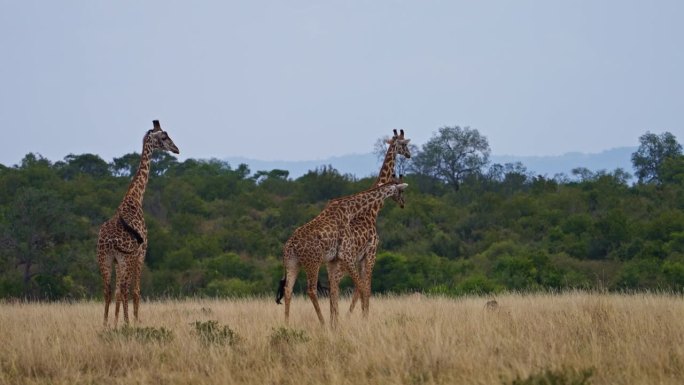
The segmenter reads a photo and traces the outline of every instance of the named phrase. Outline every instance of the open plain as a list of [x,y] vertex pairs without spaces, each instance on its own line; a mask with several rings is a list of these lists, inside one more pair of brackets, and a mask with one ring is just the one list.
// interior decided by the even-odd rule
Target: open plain
[[[416,295],[371,298],[371,316],[364,321],[358,309],[351,315],[342,313],[338,330],[320,326],[308,298],[294,297],[290,326],[283,324],[283,307],[266,298],[212,300],[148,301],[141,305],[141,323],[130,328],[106,329],[102,326],[103,303],[95,301],[68,303],[0,303],[0,384],[436,384],[684,384],[684,302],[681,296],[648,294],[636,295],[599,294],[574,292],[563,294],[506,294],[497,297],[495,307],[488,297],[441,298]],[[341,309],[348,309],[348,299],[341,301]],[[323,310],[328,311],[325,298]]]

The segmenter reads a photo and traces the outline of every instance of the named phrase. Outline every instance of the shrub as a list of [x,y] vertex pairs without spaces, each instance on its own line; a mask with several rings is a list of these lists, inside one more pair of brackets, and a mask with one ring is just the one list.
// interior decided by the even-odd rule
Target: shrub
[[173,335],[171,331],[163,327],[156,328],[154,327],[135,327],[126,326],[116,329],[110,329],[99,333],[99,337],[105,341],[110,342],[118,339],[129,340],[136,340],[143,343],[152,342],[168,342],[173,339]]
[[271,333],[270,340],[271,345],[278,345],[285,344],[290,345],[295,343],[299,343],[308,342],[310,339],[306,334],[304,330],[300,330],[290,329],[283,327],[277,329],[273,329],[273,332]]
[[540,373],[530,375],[530,376],[524,379],[517,378],[510,383],[512,385],[590,385],[589,381],[594,372],[594,368],[584,369],[579,371],[564,368],[556,371],[548,369]]
[[221,326],[219,325],[218,321],[212,320],[208,321],[195,321],[193,324],[195,329],[194,331],[200,340],[205,345],[212,345],[210,344],[223,345],[227,344],[231,347],[240,341],[240,337],[231,329],[227,325]]
[[208,295],[214,297],[245,297],[257,292],[256,283],[247,281],[238,278],[220,279],[215,279],[208,283],[206,289],[203,291]]
[[458,286],[456,292],[459,294],[472,294],[481,295],[495,293],[502,291],[503,287],[481,274],[475,274],[462,280]]

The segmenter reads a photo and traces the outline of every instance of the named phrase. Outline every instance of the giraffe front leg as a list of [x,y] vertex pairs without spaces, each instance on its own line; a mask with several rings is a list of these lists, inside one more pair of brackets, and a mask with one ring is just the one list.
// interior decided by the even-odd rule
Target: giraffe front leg
[[[367,279],[367,269],[366,265],[367,260],[367,256],[360,262],[359,273],[361,283],[362,281],[362,286],[355,286],[349,312],[352,313],[358,300],[362,297],[361,294],[365,286],[365,283]],[[362,310],[364,305],[362,300]]]
[[144,243],[138,253],[137,263],[135,271],[132,278],[133,283],[132,293],[133,301],[134,319],[137,324],[139,321],[139,312],[140,294],[141,272],[143,267],[145,255],[147,247],[147,243]]
[[124,322],[127,327],[129,324],[128,301],[129,287],[129,279],[125,279],[120,289],[121,293],[121,297],[123,308]]
[[112,299],[111,276],[111,261],[107,261],[107,256],[102,252],[98,249],[98,258],[99,266],[103,282],[104,300],[104,313],[103,326],[106,327],[108,326],[108,317],[109,307]]
[[371,258],[367,258],[362,269],[363,273],[362,286],[363,295],[362,296],[362,313],[365,319],[367,318],[369,313],[369,304],[371,293],[371,289],[372,271],[374,266],[375,260],[375,255]]
[[329,292],[330,302],[330,316],[331,328],[336,329],[338,324],[338,313],[339,291],[339,283],[343,275],[342,270],[338,261],[334,260],[328,263],[328,276],[330,288],[330,294]]
[[124,272],[123,274],[123,270],[122,263],[117,261],[116,264],[115,287],[115,297],[116,301],[115,310],[114,329],[118,326],[118,322],[121,302],[122,302],[122,294],[121,289]]
[[363,291],[362,313],[365,319],[367,318],[369,313],[369,302],[371,294],[371,289],[372,273],[376,259],[376,254],[379,241],[377,235],[372,242],[365,256],[362,267],[362,277],[361,275],[363,285],[361,288]]
[[137,324],[139,321],[139,314],[140,292],[140,281],[139,277],[134,278],[132,283],[132,287],[131,294],[133,301],[133,306],[134,320]]
[[366,259],[364,259],[361,263],[359,271],[359,278],[360,286],[355,286],[355,295],[358,297],[356,298],[361,300],[362,314],[366,317],[366,304],[365,297],[366,293],[365,289],[367,280],[369,279],[368,274]]
[[354,290],[349,310],[349,313],[353,313],[353,311],[359,298],[360,298],[360,293],[359,289],[355,287]]
[[[360,288],[355,286],[354,289],[349,310],[349,313],[352,313],[356,305],[356,304],[360,297]],[[363,268],[363,264],[361,264],[361,268]],[[364,261],[360,262],[363,263],[363,262]]]
[[118,320],[119,305],[122,304],[124,316],[124,322],[127,327],[129,325],[128,302],[128,298],[131,276],[131,258],[127,258],[121,263],[117,265],[117,302],[116,311]]
[[344,268],[349,274],[354,284],[355,288],[359,289],[362,303],[363,306],[365,299],[364,293],[365,291],[361,289],[363,286],[363,282],[362,282],[358,271],[354,263],[350,258],[344,259],[341,258],[341,262]]

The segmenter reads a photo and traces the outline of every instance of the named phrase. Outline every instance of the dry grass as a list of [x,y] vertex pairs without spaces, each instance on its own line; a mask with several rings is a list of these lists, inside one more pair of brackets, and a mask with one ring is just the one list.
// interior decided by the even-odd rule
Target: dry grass
[[[293,302],[290,329],[283,329],[283,309],[270,299],[147,302],[141,306],[143,332],[124,337],[122,331],[104,331],[101,325],[102,304],[97,302],[38,304],[0,304],[0,383],[57,384],[452,384],[508,384],[513,383],[550,384],[583,383],[582,370],[593,370],[587,384],[684,384],[684,302],[680,296],[648,295],[608,295],[573,293],[559,295],[507,295],[497,298],[498,306],[485,306],[489,298],[476,297],[457,299],[406,297],[372,298],[370,319],[364,321],[359,314],[341,315],[341,327],[335,331],[319,327],[311,304],[301,296]],[[204,324],[211,332],[220,326],[229,339],[217,340],[202,338],[196,333],[196,321],[217,320],[218,324]],[[167,341],[156,332],[170,331],[172,338]],[[341,304],[344,310],[350,305],[348,299]]]

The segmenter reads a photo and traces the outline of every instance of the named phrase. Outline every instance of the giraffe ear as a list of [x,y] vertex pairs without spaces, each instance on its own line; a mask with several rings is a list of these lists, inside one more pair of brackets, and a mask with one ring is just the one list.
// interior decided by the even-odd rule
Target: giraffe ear
[[153,131],[161,131],[161,128],[159,120],[153,120]]
[[397,189],[402,190],[406,189],[408,186],[408,184],[406,183],[401,183],[397,185]]

